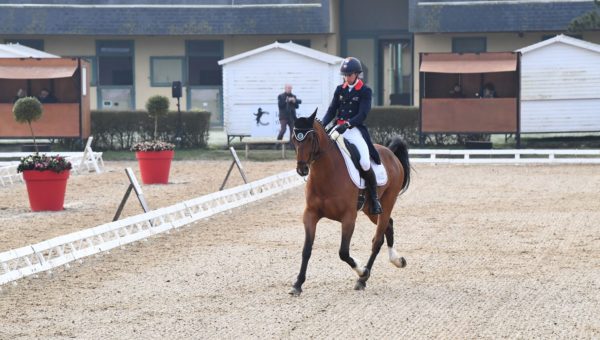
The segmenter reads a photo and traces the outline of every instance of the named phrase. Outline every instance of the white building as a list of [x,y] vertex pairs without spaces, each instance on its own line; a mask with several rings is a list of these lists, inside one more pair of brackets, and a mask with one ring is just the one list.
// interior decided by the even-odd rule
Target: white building
[[600,45],[562,35],[517,50],[522,53],[521,62],[521,86],[520,111],[521,133],[562,132],[581,132],[600,131]]
[[[323,117],[327,109],[336,86],[340,84],[342,79],[339,70],[342,58],[299,45],[292,42],[284,43],[275,42],[219,61],[223,69],[223,104],[225,133],[229,136],[259,136],[263,137],[276,135],[279,128],[278,118],[277,96],[284,91],[284,84],[293,85],[293,92],[302,102],[297,112],[298,116],[308,116],[317,108],[319,117]],[[257,122],[255,114],[260,109],[269,113],[262,116],[261,123]]]

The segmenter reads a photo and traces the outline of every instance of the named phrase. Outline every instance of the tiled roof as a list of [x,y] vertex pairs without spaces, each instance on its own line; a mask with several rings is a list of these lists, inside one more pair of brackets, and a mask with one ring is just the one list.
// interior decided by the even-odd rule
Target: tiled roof
[[330,33],[329,4],[330,0],[295,0],[279,1],[255,0],[203,1],[181,0],[144,0],[142,5],[139,1],[83,0],[79,1],[69,0],[46,0],[43,5],[35,4],[40,1],[0,1],[0,31],[4,34],[49,34],[82,35],[209,35],[236,34],[317,34]]
[[547,0],[543,1],[537,0],[472,0],[458,1],[436,0],[409,0],[409,30],[415,33],[458,32],[516,32],[539,31],[565,31],[572,19],[586,12],[595,8],[593,1],[572,0],[568,1]]

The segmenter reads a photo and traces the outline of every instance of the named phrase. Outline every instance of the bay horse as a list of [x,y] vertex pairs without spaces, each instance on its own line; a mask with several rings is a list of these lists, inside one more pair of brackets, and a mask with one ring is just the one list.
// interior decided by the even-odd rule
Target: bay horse
[[366,266],[362,267],[357,260],[350,256],[349,248],[358,212],[357,207],[359,190],[350,178],[343,157],[336,144],[330,137],[319,120],[315,119],[317,110],[311,116],[298,118],[295,122],[293,143],[296,149],[297,173],[302,176],[308,176],[305,192],[306,202],[303,218],[305,237],[300,271],[290,293],[295,296],[300,295],[306,278],[307,265],[311,255],[317,223],[320,219],[325,218],[341,222],[342,234],[339,256],[345,262],[359,275],[354,289],[363,290],[370,275],[371,269],[384,241],[384,234],[386,239],[390,261],[398,268],[406,267],[406,260],[398,255],[393,247],[394,241],[393,221],[390,217],[397,197],[408,188],[410,181],[410,165],[406,144],[396,137],[387,148],[380,145],[375,145],[387,173],[388,180],[385,185],[377,187],[383,211],[381,215],[369,215],[370,199],[366,200],[362,210],[377,227],[372,242],[372,251]]

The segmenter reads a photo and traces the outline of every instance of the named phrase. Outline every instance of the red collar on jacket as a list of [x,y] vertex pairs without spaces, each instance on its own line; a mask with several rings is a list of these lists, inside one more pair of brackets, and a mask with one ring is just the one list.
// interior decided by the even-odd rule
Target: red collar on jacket
[[[356,86],[355,84],[354,89],[359,90],[361,89],[364,84],[362,80],[360,79],[359,78],[356,82]],[[349,85],[346,81],[342,86],[344,89],[348,87]]]

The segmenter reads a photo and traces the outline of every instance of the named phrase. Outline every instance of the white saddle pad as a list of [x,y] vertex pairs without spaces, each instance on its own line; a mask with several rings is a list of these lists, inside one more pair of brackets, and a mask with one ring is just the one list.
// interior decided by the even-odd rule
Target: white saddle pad
[[[354,184],[360,189],[365,189],[365,181],[360,175],[358,170],[355,166],[351,159],[349,152],[346,148],[344,142],[343,137],[334,131],[331,135],[338,145],[338,149],[339,149],[344,159],[350,177]],[[370,160],[372,168],[374,172],[376,177],[376,181],[378,186],[382,186],[386,184],[388,179],[386,170],[383,164],[377,164]]]

